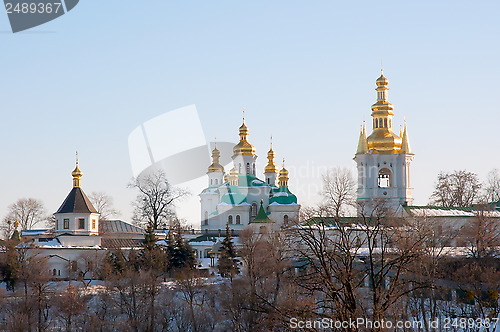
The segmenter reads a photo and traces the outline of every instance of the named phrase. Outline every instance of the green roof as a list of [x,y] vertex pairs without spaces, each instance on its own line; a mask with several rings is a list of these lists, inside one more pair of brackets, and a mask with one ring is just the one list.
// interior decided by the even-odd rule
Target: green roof
[[263,202],[261,201],[259,210],[256,217],[251,223],[274,223],[267,215],[263,207]]
[[405,209],[413,210],[414,208],[415,210],[422,209],[441,210],[456,210],[460,211],[469,212],[476,211],[477,208],[475,207],[451,207],[433,206],[405,206]]
[[238,205],[242,203],[246,203],[246,196],[240,193],[238,187],[233,186],[229,186],[228,189],[228,193],[224,194],[221,199],[221,202],[224,203],[232,205]]
[[297,203],[297,197],[289,191],[288,187],[279,187],[281,188],[273,189],[271,190],[269,202],[270,204],[274,203],[281,204],[292,204]]
[[259,179],[256,176],[252,175],[240,175],[239,178],[238,186],[245,187],[258,187],[269,186],[266,182]]

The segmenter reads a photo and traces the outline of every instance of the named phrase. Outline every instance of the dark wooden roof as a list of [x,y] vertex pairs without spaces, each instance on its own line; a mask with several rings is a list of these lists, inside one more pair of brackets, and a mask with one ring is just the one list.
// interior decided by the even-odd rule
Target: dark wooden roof
[[98,213],[94,207],[81,188],[75,186],[70,192],[61,206],[56,213]]

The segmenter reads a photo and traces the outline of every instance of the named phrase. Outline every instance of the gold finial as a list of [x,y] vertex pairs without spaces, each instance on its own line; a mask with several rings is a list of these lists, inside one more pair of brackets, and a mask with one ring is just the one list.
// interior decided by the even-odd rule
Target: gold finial
[[243,125],[245,122],[245,109],[243,106]]
[[19,221],[18,223],[17,218],[14,223],[15,230],[16,229],[19,227]]
[[360,135],[357,149],[356,154],[367,154],[368,152],[368,147],[366,133],[365,123],[363,120],[363,124],[361,126]]
[[76,152],[76,166],[73,172],[72,171],[73,181],[73,187],[80,187],[81,185],[81,178],[83,174],[80,170],[78,164],[79,164],[78,157],[78,152]]
[[401,153],[404,154],[413,154],[410,147],[409,140],[407,132],[406,124],[406,120],[405,119],[404,125],[404,129],[402,139],[402,144]]

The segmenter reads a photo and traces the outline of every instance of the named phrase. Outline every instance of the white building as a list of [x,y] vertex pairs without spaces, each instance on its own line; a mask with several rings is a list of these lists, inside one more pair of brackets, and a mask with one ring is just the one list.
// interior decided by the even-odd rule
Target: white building
[[73,187],[60,207],[54,215],[55,219],[55,226],[53,230],[24,230],[20,233],[24,241],[19,245],[29,249],[32,255],[47,257],[47,266],[53,279],[60,279],[75,278],[81,273],[85,279],[93,278],[90,266],[98,263],[104,256],[109,249],[136,249],[141,248],[144,237],[144,230],[119,220],[104,221],[100,226],[99,214],[85,194],[81,187],[81,178],[83,174],[76,163],[76,169],[72,172],[73,180]]
[[212,153],[213,162],[208,168],[208,187],[200,193],[201,209],[201,229],[206,232],[224,232],[227,224],[236,232],[242,230],[255,221],[261,205],[268,218],[274,222],[276,227],[297,218],[300,207],[297,203],[297,197],[288,189],[288,172],[283,166],[278,177],[278,172],[274,162],[275,155],[271,145],[268,155],[268,163],[264,171],[264,180],[257,178],[255,162],[257,158],[254,146],[248,142],[248,129],[243,120],[243,124],[239,129],[240,142],[233,148],[233,168],[226,174],[223,166],[219,163],[220,153],[216,146]]
[[388,101],[387,90],[388,81],[383,74],[377,79],[377,101],[372,107],[373,131],[367,138],[365,125],[363,124],[360,135],[356,154],[354,158],[357,164],[358,176],[357,201],[360,207],[380,198],[389,203],[392,208],[397,209],[401,205],[412,205],[413,200],[410,179],[410,165],[414,155],[411,151],[405,122],[403,131],[400,130],[399,136],[393,132],[393,106]]

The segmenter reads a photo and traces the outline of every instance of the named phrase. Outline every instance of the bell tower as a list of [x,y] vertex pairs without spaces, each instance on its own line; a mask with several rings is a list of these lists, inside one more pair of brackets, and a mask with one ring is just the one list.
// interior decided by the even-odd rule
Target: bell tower
[[414,155],[411,151],[405,122],[403,132],[398,136],[393,131],[393,105],[388,102],[388,79],[382,74],[376,81],[377,101],[372,107],[372,133],[367,137],[365,124],[362,125],[359,138],[357,151],[354,158],[357,164],[358,176],[357,203],[364,213],[371,213],[369,205],[378,200],[384,200],[391,209],[396,209],[401,205],[413,205],[412,190],[410,183],[410,165]]

